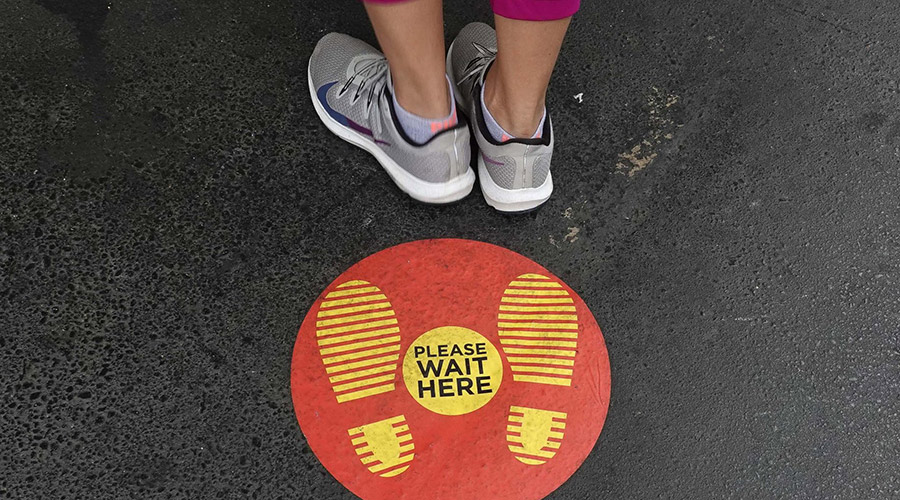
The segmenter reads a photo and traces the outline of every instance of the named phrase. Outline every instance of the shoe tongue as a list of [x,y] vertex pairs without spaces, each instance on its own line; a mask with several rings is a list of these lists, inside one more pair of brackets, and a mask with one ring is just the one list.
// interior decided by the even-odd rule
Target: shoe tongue
[[366,65],[371,64],[372,59],[368,57],[358,57],[350,64],[348,70],[354,73],[364,68]]
[[484,86],[486,76],[490,68],[494,64],[496,57],[489,59],[483,67],[478,77],[478,80],[481,86]]
[[386,77],[386,84],[387,88],[391,94],[392,96],[394,93],[394,89],[392,75],[390,68],[390,66],[388,66],[388,70],[387,68],[385,79]]
[[[371,65],[379,59],[383,59],[383,57],[372,54],[368,54],[364,55],[358,55],[347,65],[346,76],[348,79],[366,67],[367,65]],[[374,70],[373,67],[370,71]]]

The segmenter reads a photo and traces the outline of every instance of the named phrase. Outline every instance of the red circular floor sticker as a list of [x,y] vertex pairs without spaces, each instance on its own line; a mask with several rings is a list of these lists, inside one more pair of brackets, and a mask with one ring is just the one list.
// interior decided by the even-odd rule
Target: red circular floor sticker
[[509,250],[474,241],[445,239],[418,241],[389,248],[360,261],[335,280],[316,300],[300,328],[293,353],[291,380],[293,403],[302,430],[316,456],[337,480],[362,499],[541,499],[557,488],[576,471],[595,445],[606,417],[610,390],[609,362],[601,331],[586,305],[569,287],[538,264]]

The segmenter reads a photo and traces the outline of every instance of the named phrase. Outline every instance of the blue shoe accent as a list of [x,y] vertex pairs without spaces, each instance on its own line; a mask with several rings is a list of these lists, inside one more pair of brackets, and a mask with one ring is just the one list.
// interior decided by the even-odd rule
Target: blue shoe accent
[[334,110],[329,104],[327,100],[327,93],[334,85],[338,83],[337,81],[322,85],[317,91],[317,96],[323,107],[330,116],[341,124],[349,127],[349,125],[347,117]]
[[317,97],[328,114],[340,124],[353,130],[369,136],[374,137],[371,130],[351,120],[342,114],[333,109],[329,104],[326,97],[328,90],[338,82],[335,81],[321,86],[317,91]]

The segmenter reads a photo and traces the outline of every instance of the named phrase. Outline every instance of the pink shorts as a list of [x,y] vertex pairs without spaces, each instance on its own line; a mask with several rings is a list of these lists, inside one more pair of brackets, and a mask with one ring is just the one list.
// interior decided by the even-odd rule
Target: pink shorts
[[[556,20],[572,16],[579,8],[580,0],[491,0],[492,8],[495,14],[512,19],[538,21]],[[368,2],[381,3],[395,3],[407,0],[363,0]]]

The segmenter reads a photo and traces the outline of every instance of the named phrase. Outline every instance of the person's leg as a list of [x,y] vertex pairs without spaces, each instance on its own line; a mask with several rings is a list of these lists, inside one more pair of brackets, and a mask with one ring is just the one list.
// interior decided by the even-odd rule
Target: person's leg
[[512,19],[496,14],[495,21],[497,36],[497,57],[486,77],[484,92],[484,102],[491,115],[502,128],[514,137],[532,137],[536,132],[544,115],[544,106],[547,88],[562,42],[571,18],[542,21]]
[[441,0],[413,0],[401,2],[378,2],[366,1],[365,6],[380,46],[390,65],[395,97],[402,108],[421,117],[434,119],[446,117],[451,111],[451,103],[445,69],[443,17]]
[[456,88],[456,94],[471,119],[472,130],[480,151],[478,158],[479,180],[485,199],[490,205],[503,212],[521,212],[534,209],[549,199],[553,189],[550,166],[554,145],[551,121],[544,105],[549,81],[571,16],[578,10],[580,0],[492,0],[495,16],[496,31],[484,23],[471,23],[463,28],[452,44],[447,67]]

